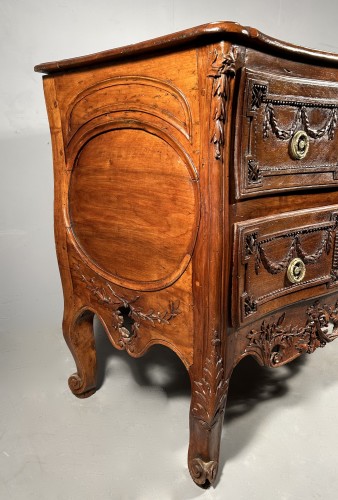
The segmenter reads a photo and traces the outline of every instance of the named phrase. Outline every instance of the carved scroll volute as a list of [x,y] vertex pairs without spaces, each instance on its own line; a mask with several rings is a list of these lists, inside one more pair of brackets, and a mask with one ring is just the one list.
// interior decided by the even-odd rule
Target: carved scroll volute
[[211,116],[213,120],[212,134],[211,141],[214,145],[215,160],[223,160],[223,152],[225,141],[225,137],[224,128],[227,120],[228,106],[230,99],[230,80],[235,76],[236,67],[237,49],[232,45],[226,54],[224,51],[224,45],[221,45],[219,50],[215,49],[214,56],[211,66],[211,72],[209,76],[213,79],[212,102],[212,111]]

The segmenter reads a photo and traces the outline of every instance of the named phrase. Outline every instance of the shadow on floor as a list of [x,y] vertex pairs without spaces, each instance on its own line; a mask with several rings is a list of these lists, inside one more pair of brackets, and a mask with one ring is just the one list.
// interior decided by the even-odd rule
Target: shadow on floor
[[[254,418],[241,425],[240,417],[247,415],[262,402],[285,396],[289,389],[288,381],[298,373],[306,361],[305,355],[299,358],[281,368],[275,369],[261,367],[251,356],[243,359],[236,367],[231,377],[224,422],[228,427],[222,438],[220,453],[219,473],[215,485],[220,481],[225,464],[243,450],[255,434],[261,422]],[[185,397],[189,405],[191,392],[190,381],[186,368],[176,354],[164,346],[154,346],[141,358],[132,358],[124,351],[118,351],[111,344],[100,323],[97,322],[95,329],[96,343],[98,359],[98,388],[102,386],[107,375],[107,367],[110,358],[118,356],[126,362],[136,382],[143,387],[159,387],[166,393],[167,397]]]
[[98,362],[98,389],[102,386],[107,375],[107,367],[109,359],[117,356],[123,359],[130,369],[136,382],[143,387],[161,387],[168,397],[179,396],[190,398],[190,380],[186,369],[181,361],[175,353],[168,348],[158,345],[152,346],[146,354],[140,358],[132,358],[124,351],[119,351],[112,346],[100,323],[97,321],[95,325],[95,333]]
[[[190,400],[191,389],[189,376],[183,364],[176,354],[164,346],[154,346],[141,358],[132,358],[124,351],[118,351],[111,344],[100,323],[96,322],[95,326],[98,361],[98,388],[103,385],[106,375],[106,367],[110,358],[116,356],[122,357],[129,367],[137,383],[141,386],[154,386],[161,387],[168,397],[177,396],[185,397]],[[297,374],[306,360],[305,356],[299,358],[280,369],[271,369],[262,367],[251,357],[244,358],[235,369],[231,377],[225,418],[226,423],[251,411],[258,403],[285,395],[288,390],[288,380]]]

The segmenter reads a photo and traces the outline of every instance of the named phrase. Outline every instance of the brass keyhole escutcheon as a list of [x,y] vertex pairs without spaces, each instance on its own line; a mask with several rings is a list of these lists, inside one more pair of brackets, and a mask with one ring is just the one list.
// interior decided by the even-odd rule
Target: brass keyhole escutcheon
[[288,280],[292,283],[299,283],[304,279],[306,271],[306,268],[304,262],[299,258],[294,258],[290,263],[287,270],[287,276]]
[[290,144],[290,154],[292,158],[297,160],[305,158],[308,152],[309,148],[309,138],[305,131],[299,130],[301,131],[296,132],[292,138]]

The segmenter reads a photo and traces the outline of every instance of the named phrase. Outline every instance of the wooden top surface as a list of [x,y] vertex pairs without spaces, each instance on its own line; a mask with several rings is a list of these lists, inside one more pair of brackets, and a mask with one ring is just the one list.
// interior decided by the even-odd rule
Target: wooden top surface
[[266,35],[254,28],[246,27],[234,22],[214,22],[143,42],[84,56],[39,64],[33,70],[46,74],[60,72],[117,61],[122,58],[144,55],[170,49],[178,49],[188,45],[205,43],[222,39],[227,40],[270,53],[306,62],[331,66],[338,66],[338,55],[332,53],[301,47],[281,41]]

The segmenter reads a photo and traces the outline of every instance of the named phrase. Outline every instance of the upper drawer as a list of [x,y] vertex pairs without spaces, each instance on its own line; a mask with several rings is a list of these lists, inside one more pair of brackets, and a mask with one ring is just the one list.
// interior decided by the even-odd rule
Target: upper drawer
[[245,70],[241,78],[235,140],[235,159],[239,168],[235,169],[236,198],[244,198],[261,194],[284,191],[338,185],[338,133],[336,129],[338,116],[338,83],[283,76],[249,70]]
[[338,204],[327,207],[290,212],[279,215],[259,218],[234,224],[234,252],[232,316],[234,325],[239,326],[254,320],[260,316],[303,299],[327,293],[329,287],[338,286]]

